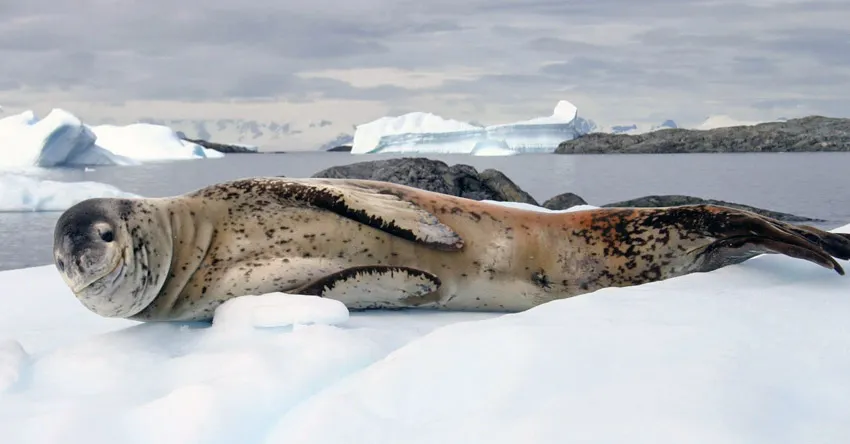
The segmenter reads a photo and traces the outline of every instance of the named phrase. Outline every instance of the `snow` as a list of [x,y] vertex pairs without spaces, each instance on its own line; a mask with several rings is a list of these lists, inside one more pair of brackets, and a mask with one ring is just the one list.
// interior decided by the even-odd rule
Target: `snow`
[[[142,323],[96,316],[77,302],[52,266],[0,272],[0,428],[6,443],[201,443],[324,444],[345,442],[394,443],[669,443],[762,443],[793,442],[846,443],[850,437],[850,378],[850,298],[850,279],[801,260],[770,254],[737,265],[636,287],[610,288],[514,314],[402,311],[348,313],[334,302],[313,297],[275,293],[237,298],[219,307],[214,324]],[[549,211],[525,203],[506,206]],[[835,230],[850,233],[850,224]]]
[[[476,155],[508,155],[527,152],[553,152],[561,142],[574,138],[580,134],[585,123],[578,121],[576,105],[562,99],[556,105],[551,115],[517,122],[484,126],[479,126],[422,112],[414,112],[395,117],[384,117],[356,126],[351,154],[377,153],[464,153]],[[476,149],[483,144],[488,148]]]
[[[218,315],[214,318],[213,327],[218,330],[232,330],[242,328],[246,326],[267,328],[314,324],[320,324],[331,325],[343,323],[349,319],[349,312],[345,305],[340,301],[313,296],[294,295],[278,292],[259,295],[250,295],[227,301],[220,306]],[[232,309],[230,305],[238,305],[237,309]]]
[[85,124],[77,117],[64,109],[55,108],[40,120],[32,110],[0,118],[0,169],[10,169],[32,167],[92,166],[97,165],[135,165],[145,161],[208,158],[221,158],[223,154],[180,139],[170,128],[161,125],[137,124],[122,126],[105,125],[91,126]]
[[0,174],[0,212],[62,211],[83,200],[98,197],[140,197],[132,193],[125,192],[111,185],[92,181],[72,182],[64,182],[40,179],[18,174]]
[[695,127],[694,129],[703,130],[739,126],[751,126],[766,122],[764,121],[760,121],[742,120],[734,118],[728,115],[711,115],[705,119],[702,123]]

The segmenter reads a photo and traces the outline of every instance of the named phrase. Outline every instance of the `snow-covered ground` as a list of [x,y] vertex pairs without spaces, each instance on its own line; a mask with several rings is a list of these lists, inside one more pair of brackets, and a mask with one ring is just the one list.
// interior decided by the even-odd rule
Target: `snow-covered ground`
[[[719,128],[738,126],[750,126],[767,122],[765,121],[739,120],[727,115],[713,115],[706,118],[701,124],[697,125],[694,129],[703,130],[707,130]],[[777,119],[774,121],[785,120],[783,119]]]
[[[3,443],[304,443],[405,443],[722,443],[850,443],[850,279],[804,261],[782,256],[762,256],[738,265],[637,287],[607,289],[515,314],[404,312],[349,313],[333,301],[281,293],[239,298],[222,305],[213,324],[138,323],[95,316],[76,301],[52,266],[0,272],[0,429]],[[835,231],[850,232],[850,224]]]
[[133,165],[148,161],[157,161],[224,157],[222,153],[180,139],[172,129],[165,126],[140,123],[123,126],[106,125],[90,126],[83,123],[78,117],[63,109],[54,109],[40,120],[31,110],[0,119],[0,169],[16,169],[34,167],[49,167],[107,165]]

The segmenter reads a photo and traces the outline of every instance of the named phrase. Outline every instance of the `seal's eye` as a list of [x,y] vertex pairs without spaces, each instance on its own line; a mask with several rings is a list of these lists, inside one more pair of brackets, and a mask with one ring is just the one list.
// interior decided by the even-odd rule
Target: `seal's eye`
[[113,241],[114,239],[114,235],[112,231],[107,229],[108,230],[101,231],[100,234],[100,238],[105,242],[109,243]]

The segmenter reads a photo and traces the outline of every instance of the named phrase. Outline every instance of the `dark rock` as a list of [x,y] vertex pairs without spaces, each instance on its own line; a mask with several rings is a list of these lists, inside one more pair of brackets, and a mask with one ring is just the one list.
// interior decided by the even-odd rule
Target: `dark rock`
[[[420,157],[411,157],[361,162],[333,167],[318,172],[311,177],[318,178],[344,178],[377,180],[405,185],[440,193],[478,200],[487,200],[528,203],[534,205],[539,205],[534,198],[524,191],[500,171],[489,169],[479,172],[471,166],[463,164],[448,165],[444,162]],[[787,222],[824,222],[823,220],[810,218],[723,201],[679,195],[653,195],[630,200],[607,204],[602,207],[661,207],[700,204],[710,204],[742,209]],[[578,205],[588,204],[583,198],[573,193],[563,193],[544,202],[542,206],[552,210],[563,210]]]
[[[353,135],[344,133],[341,133],[335,138],[321,145],[318,149],[320,151],[340,151],[336,149],[338,148],[348,146],[352,146],[353,142]],[[350,147],[349,149],[346,151],[350,151]]]
[[332,167],[321,171],[311,176],[317,178],[344,178],[378,180],[410,186],[439,193],[479,200],[486,200],[520,202],[539,205],[534,199],[499,171],[488,169],[481,173],[469,165],[459,164],[448,166],[445,162],[419,157],[411,157],[362,162]]
[[531,195],[523,190],[511,180],[503,172],[493,169],[487,169],[478,174],[483,183],[503,197],[504,195],[504,201],[530,203],[530,204],[539,205]]
[[704,130],[682,129],[663,129],[647,133],[634,135],[599,133],[591,133],[561,143],[554,152],[558,154],[626,154],[671,153],[796,152],[829,151],[850,151],[850,119],[810,116],[805,118],[793,119],[783,122],[771,122],[748,126],[737,126]]
[[341,146],[336,146],[332,148],[325,150],[328,152],[351,152],[353,146],[349,145],[339,145]]
[[823,220],[810,218],[801,216],[758,208],[746,205],[717,200],[711,199],[704,199],[696,197],[680,195],[651,195],[630,200],[612,203],[604,205],[602,207],[661,207],[685,205],[700,204],[707,204],[723,206],[746,210],[782,221],[793,222],[824,222]]
[[552,210],[565,210],[578,205],[587,205],[587,202],[582,198],[576,194],[567,192],[553,197],[543,203],[543,207]]
[[202,146],[205,148],[212,149],[224,153],[256,153],[258,152],[257,148],[239,145],[232,145],[216,143],[200,139],[194,139],[183,137],[181,137],[182,139]]

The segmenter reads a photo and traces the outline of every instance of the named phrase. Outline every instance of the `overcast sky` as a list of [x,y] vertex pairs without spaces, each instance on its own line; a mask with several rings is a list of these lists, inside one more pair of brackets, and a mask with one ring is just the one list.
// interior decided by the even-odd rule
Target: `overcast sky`
[[58,105],[92,120],[108,116],[124,121],[146,116],[169,118],[242,118],[285,121],[303,118],[322,118],[360,123],[384,115],[419,110],[459,119],[496,123],[549,114],[557,101],[565,98],[578,106],[580,115],[611,124],[672,118],[683,124],[697,123],[710,114],[727,114],[742,120],[818,114],[850,117],[850,1],[740,0],[377,0],[120,0],[0,1],[0,105],[44,111]]

